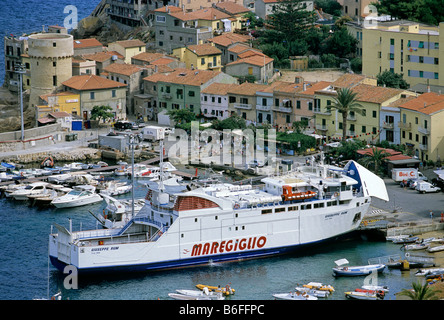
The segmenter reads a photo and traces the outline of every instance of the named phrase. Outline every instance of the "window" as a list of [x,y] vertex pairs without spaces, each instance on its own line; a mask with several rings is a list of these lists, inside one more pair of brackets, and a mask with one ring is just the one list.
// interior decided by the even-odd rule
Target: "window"
[[159,41],[159,46],[163,46],[163,41]]
[[112,90],[112,96],[113,98],[116,97],[116,90],[114,90],[116,89]]
[[439,49],[439,43],[437,42],[434,43],[434,48],[437,49]]
[[90,92],[90,99],[93,100],[95,99],[95,93],[94,92]]
[[395,44],[395,40],[394,39],[390,39],[390,45],[394,45]]
[[201,58],[201,65],[205,65],[205,58]]
[[313,110],[313,103],[312,102],[308,102],[308,110],[311,111]]
[[372,116],[373,118],[377,118],[377,111],[373,110],[375,111],[372,111]]
[[439,79],[439,75],[436,71],[434,74],[434,77],[435,79]]
[[236,97],[232,96],[229,96],[229,103],[235,103],[236,101]]
[[412,140],[412,132],[409,132],[409,140]]
[[296,102],[296,107],[297,109],[301,109],[301,103],[298,99]]
[[53,61],[53,67],[56,67],[57,66],[57,62],[55,61]]
[[279,100],[277,97],[275,100],[275,106],[279,106]]
[[53,86],[57,86],[57,76],[53,76]]
[[434,58],[434,63],[435,65],[439,64],[439,58]]
[[419,71],[419,75],[421,79],[422,78],[424,77],[424,72],[423,71]]
[[366,126],[362,126],[362,133],[366,133]]
[[419,63],[424,63],[424,57],[423,56],[419,56]]
[[390,53],[389,56],[389,60],[394,60],[394,53]]
[[158,22],[165,23],[166,21],[166,17],[164,16],[156,16],[156,21]]
[[56,42],[53,42],[53,47],[56,47]]
[[262,210],[261,213],[263,214],[267,214],[272,213],[272,209],[264,209],[266,210]]
[[420,41],[418,47],[419,48],[424,48],[424,42],[422,41]]
[[194,97],[195,96],[195,92],[193,91],[189,91],[188,94],[190,97]]

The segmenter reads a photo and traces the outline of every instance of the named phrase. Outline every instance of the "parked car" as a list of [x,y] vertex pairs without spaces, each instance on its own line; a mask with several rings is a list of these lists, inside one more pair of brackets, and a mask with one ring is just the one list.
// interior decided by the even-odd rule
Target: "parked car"
[[118,121],[114,124],[114,128],[117,130],[124,130],[131,129],[133,128],[133,124],[131,122],[125,121]]
[[264,162],[260,160],[254,159],[252,160],[247,164],[251,167],[262,167],[264,166]]
[[418,192],[422,193],[431,192],[438,192],[442,189],[428,182],[418,182],[416,188],[415,188]]

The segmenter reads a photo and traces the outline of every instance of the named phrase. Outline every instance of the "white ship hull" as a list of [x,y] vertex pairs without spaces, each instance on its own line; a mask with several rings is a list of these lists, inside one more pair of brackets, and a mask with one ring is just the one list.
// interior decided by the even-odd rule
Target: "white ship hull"
[[[176,268],[203,265],[213,262],[224,262],[265,257],[285,253],[343,235],[357,229],[370,204],[370,197],[364,193],[360,196],[353,195],[353,190],[344,188],[344,192],[319,199],[304,202],[284,201],[241,208],[231,206],[227,198],[210,196],[201,192],[187,192],[175,203],[174,210],[167,210],[161,206],[152,205],[150,201],[128,225],[120,229],[71,232],[57,224],[58,233],[49,235],[49,252],[52,263],[61,270],[67,265],[74,265],[81,272],[126,271],[137,271]],[[239,191],[246,198],[247,191]],[[247,195],[254,195],[253,191]]]

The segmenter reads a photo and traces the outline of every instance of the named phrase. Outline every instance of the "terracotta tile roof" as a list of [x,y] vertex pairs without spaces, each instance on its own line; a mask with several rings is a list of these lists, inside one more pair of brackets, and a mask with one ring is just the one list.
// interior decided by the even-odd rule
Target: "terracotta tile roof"
[[72,117],[72,114],[69,113],[64,111],[61,111],[57,112],[49,113],[49,117],[50,116],[54,118],[57,118]]
[[230,94],[247,95],[251,96],[255,95],[257,91],[260,91],[265,89],[269,86],[264,84],[259,84],[253,83],[245,82],[228,90],[229,95]]
[[177,12],[182,11],[182,9],[178,7],[174,6],[166,6],[153,10],[156,12]]
[[254,49],[249,48],[251,49],[245,51],[238,54],[238,58],[245,58],[257,55],[258,56],[262,57],[266,54],[258,50]]
[[179,68],[168,74],[161,74],[157,73],[147,77],[143,80],[154,82],[164,82],[177,84],[181,84],[193,86],[200,86],[205,83],[209,81],[217,75],[221,73],[220,71],[200,70],[194,70],[183,68]]
[[52,93],[41,95],[40,98],[45,101],[48,102],[48,97],[53,96],[57,96],[74,95],[78,95],[75,93],[67,91],[63,91],[63,92],[56,93]]
[[175,60],[175,59],[167,57],[163,57],[153,61],[151,64],[152,65],[167,65],[177,60]]
[[122,55],[115,51],[110,51],[108,52],[100,52],[92,54],[86,54],[82,56],[84,59],[89,60],[93,60],[98,62],[102,62],[106,61],[110,59],[115,55],[116,56],[120,59],[124,59],[124,57]]
[[73,40],[73,43],[74,49],[77,49],[91,47],[99,47],[97,46],[103,47],[103,44],[98,41],[98,40],[94,38],[91,38],[87,39],[81,39]]
[[324,89],[325,88],[331,85],[331,82],[325,81],[320,81],[316,83],[315,83],[308,87],[307,88],[306,90],[301,92],[300,94],[309,95],[311,96],[314,95],[315,91]]
[[250,49],[250,46],[244,43],[238,43],[234,45],[230,47],[229,47],[228,51],[236,53],[239,53]]
[[228,91],[236,86],[240,86],[237,84],[232,84],[218,83],[214,83],[210,85],[203,90],[202,89],[202,93],[210,94],[225,95],[229,92]]
[[103,69],[105,72],[121,74],[122,75],[129,76],[142,70],[143,67],[131,64],[113,63]]
[[142,41],[137,39],[132,39],[134,40],[129,40],[117,41],[115,42],[124,48],[126,48],[141,47],[139,46],[145,47],[146,45],[147,44]]
[[238,43],[245,43],[249,41],[252,37],[248,36],[249,35],[244,35],[232,33],[225,33],[225,34],[218,36],[212,38],[207,40],[209,41],[219,45],[227,47],[231,44]]
[[279,81],[275,87],[273,89],[274,92],[281,93],[294,93],[299,92],[303,90],[303,85],[302,83],[298,83],[288,82]]
[[356,99],[359,101],[365,102],[378,103],[382,103],[400,94],[406,90],[383,87],[374,86],[370,85],[360,84],[352,88],[352,91],[357,93]]
[[215,5],[216,7],[222,9],[231,14],[245,13],[250,11],[249,9],[241,5],[234,2],[228,1],[224,1],[226,2],[219,2],[216,4]]
[[440,111],[444,109],[444,95],[437,93],[432,92],[428,93],[425,93],[412,100],[408,101],[398,107],[420,112],[426,114],[430,115],[436,112]]
[[365,155],[370,154],[368,155],[373,155],[373,149],[375,148],[377,150],[383,151],[393,156],[393,155],[397,155],[402,153],[401,152],[393,150],[393,149],[377,147],[371,147],[373,148],[360,149],[356,151],[358,154]]
[[191,45],[187,46],[187,49],[191,50],[193,52],[198,56],[213,55],[221,54],[221,50],[210,44],[199,44],[197,45]]
[[84,90],[90,90],[103,89],[116,88],[125,87],[128,85],[118,82],[114,81],[95,75],[81,75],[79,76],[74,76],[62,83],[63,85],[73,89],[81,91]]
[[266,56],[265,56],[254,55],[249,57],[237,60],[227,64],[226,66],[238,64],[242,64],[242,63],[259,66],[263,66],[265,61],[265,64],[268,64],[274,61],[275,60]]
[[398,99],[397,100],[393,102],[386,106],[388,107],[395,108],[399,107],[403,104],[411,100],[416,99],[416,96],[407,96],[406,98],[402,98]]
[[206,20],[211,20],[209,21],[224,19],[229,18],[231,17],[227,14],[221,11],[214,8],[204,8],[193,12],[193,14],[197,19]]
[[144,61],[150,63],[153,61],[158,59],[164,57],[164,54],[160,53],[156,53],[142,52],[132,57],[132,59],[134,59]]
[[360,83],[365,79],[365,76],[356,74],[344,74],[339,78],[332,83],[332,86],[336,88],[340,88],[351,87]]

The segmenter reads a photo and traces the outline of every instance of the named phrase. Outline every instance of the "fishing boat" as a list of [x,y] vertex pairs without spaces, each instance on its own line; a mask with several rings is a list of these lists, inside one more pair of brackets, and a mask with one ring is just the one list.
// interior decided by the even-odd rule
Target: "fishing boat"
[[345,297],[350,299],[367,300],[383,300],[384,298],[384,293],[383,291],[379,292],[372,291],[366,290],[368,291],[353,291],[345,292]]
[[439,246],[430,247],[426,250],[431,253],[437,252],[444,251],[444,245],[441,245]]
[[[356,162],[350,161],[343,168],[324,164],[321,156],[321,161],[298,165],[291,171],[261,179],[263,187],[222,183],[187,189],[181,192],[168,193],[163,184],[164,179],[162,172],[156,188],[148,188],[144,206],[123,228],[74,231],[58,224],[53,224],[57,230],[49,235],[49,253],[52,264],[62,271],[67,264],[75,266],[79,273],[142,271],[207,265],[214,263],[260,258],[287,253],[334,239],[357,229],[369,208],[373,196],[388,202],[388,194],[383,180]],[[296,190],[316,192],[316,196],[306,199],[286,199],[283,195],[284,186],[288,191],[288,185]]]
[[286,300],[318,300],[318,298],[312,295],[306,294],[308,293],[301,292],[295,291],[297,292],[283,293],[279,293],[273,294],[271,295],[277,299]]
[[100,202],[103,200],[101,196],[95,192],[95,187],[88,185],[81,185],[79,186],[74,186],[72,190],[65,195],[58,197],[51,201],[51,204],[58,208],[68,208],[81,206],[95,203]]

